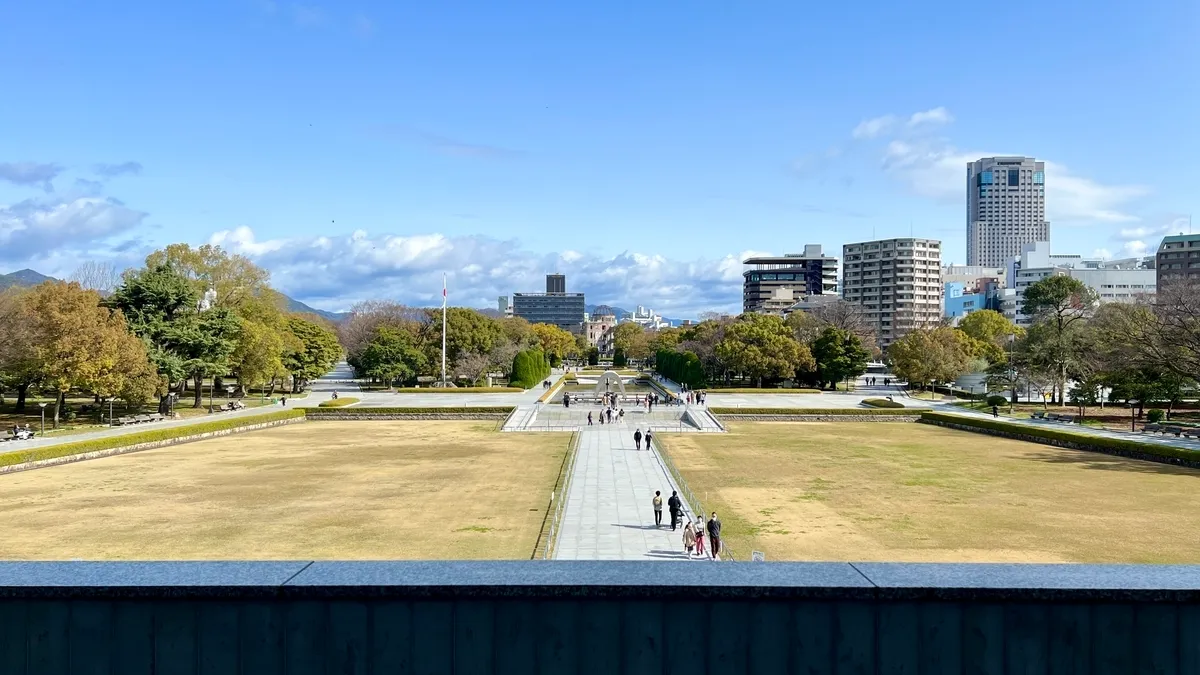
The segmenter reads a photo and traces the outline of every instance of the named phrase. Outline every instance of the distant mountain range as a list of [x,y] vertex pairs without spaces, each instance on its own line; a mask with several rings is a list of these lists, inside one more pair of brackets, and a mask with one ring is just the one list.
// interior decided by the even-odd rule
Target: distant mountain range
[[[35,286],[47,281],[58,281],[53,277],[47,276],[30,269],[23,269],[12,273],[0,275],[0,291],[12,287],[22,287]],[[336,322],[348,317],[350,313],[340,313],[317,309],[284,295],[287,305],[287,311],[301,313],[311,313]]]

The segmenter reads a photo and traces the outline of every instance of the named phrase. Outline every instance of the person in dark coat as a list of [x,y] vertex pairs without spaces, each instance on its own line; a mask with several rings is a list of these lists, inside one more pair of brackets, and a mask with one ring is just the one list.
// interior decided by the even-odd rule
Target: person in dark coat
[[682,503],[676,492],[678,491],[672,491],[672,495],[668,500],[668,505],[671,521],[671,528],[674,532],[681,518],[682,512]]
[[642,435],[640,428],[634,431],[633,437],[635,441],[635,446],[636,450],[641,450]]
[[709,535],[710,545],[710,554],[713,559],[717,559],[720,549],[720,543],[721,523],[714,510],[707,524],[707,530]]

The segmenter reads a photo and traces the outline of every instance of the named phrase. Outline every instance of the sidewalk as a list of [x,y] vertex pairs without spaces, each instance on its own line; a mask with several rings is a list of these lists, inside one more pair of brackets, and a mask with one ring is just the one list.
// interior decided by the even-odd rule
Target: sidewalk
[[[580,438],[577,457],[555,550],[555,558],[569,560],[687,560],[682,551],[682,530],[671,531],[667,501],[675,487],[655,451],[635,450],[632,435],[636,427],[623,423],[583,428]],[[655,489],[661,491],[663,499],[663,527],[655,528],[652,500]]]

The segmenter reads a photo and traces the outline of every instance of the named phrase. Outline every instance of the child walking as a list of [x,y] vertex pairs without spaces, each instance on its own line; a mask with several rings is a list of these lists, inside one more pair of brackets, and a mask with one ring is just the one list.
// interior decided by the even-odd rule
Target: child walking
[[683,542],[686,555],[690,558],[692,556],[696,541],[695,530],[692,521],[689,520],[683,530]]

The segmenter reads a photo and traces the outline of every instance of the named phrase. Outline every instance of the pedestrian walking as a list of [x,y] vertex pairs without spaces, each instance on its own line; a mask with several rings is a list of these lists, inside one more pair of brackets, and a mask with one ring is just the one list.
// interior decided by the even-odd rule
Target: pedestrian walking
[[587,423],[589,426],[593,425],[593,413],[589,410],[587,417]]
[[697,521],[694,523],[696,547],[697,556],[704,557],[705,553],[705,548],[704,544],[705,536],[705,527],[703,514],[700,514]]
[[282,395],[284,396],[281,396],[281,405],[285,408],[287,403],[287,399],[286,395]]
[[633,437],[635,441],[635,446],[636,450],[641,450],[642,435],[640,428],[634,431]]
[[683,530],[683,535],[682,535],[685,554],[690,558],[692,556],[696,543],[696,535],[694,526],[691,520],[688,520]]
[[676,492],[673,489],[671,497],[668,500],[668,507],[671,520],[671,530],[675,531],[682,515],[682,503]]
[[992,407],[993,418],[998,418],[998,406],[994,405]]
[[644,440],[647,451],[652,449],[651,443],[652,439],[652,434],[649,426],[644,435]]
[[655,491],[655,495],[652,501],[654,511],[655,523],[655,527],[660,527],[662,519],[662,500],[660,491]]
[[721,523],[717,516],[717,512],[713,511],[706,525],[710,541],[710,554],[713,560],[718,558],[720,549],[720,541]]

